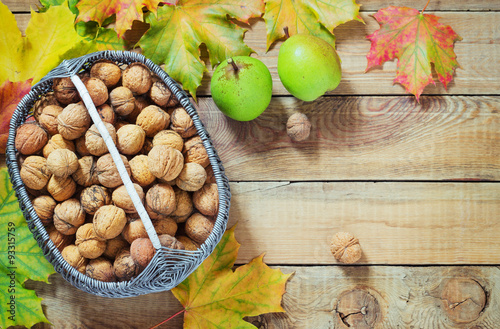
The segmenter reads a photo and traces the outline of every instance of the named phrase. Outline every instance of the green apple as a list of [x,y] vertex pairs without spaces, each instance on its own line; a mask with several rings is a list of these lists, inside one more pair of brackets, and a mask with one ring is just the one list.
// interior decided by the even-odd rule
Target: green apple
[[255,58],[247,56],[235,56],[221,63],[214,72],[211,81],[211,91],[212,97],[216,105],[224,114],[233,119],[240,121],[249,121],[254,119],[260,115],[268,106],[271,100],[272,94],[272,77],[266,65],[259,60]]
[[302,34],[295,34],[287,39],[280,47],[277,66],[279,77],[285,88],[294,96],[305,101],[313,101],[327,92],[333,90],[339,85],[341,78],[341,69],[340,60],[334,48],[328,43],[322,39],[312,35]]

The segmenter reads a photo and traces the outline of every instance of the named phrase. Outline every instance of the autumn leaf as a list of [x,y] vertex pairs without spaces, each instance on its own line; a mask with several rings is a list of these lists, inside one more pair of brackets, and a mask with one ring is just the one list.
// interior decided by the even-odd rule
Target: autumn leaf
[[146,7],[150,12],[155,13],[161,0],[82,0],[76,5],[79,11],[77,22],[84,21],[96,21],[101,27],[106,19],[116,14],[116,24],[115,28],[119,37],[123,38],[125,32],[131,28],[134,20],[143,21],[143,7]]
[[268,0],[266,2],[264,18],[266,22],[267,36],[267,49],[278,39],[285,37],[284,27],[287,27],[289,35],[300,33],[310,34],[321,38],[328,42],[333,46],[335,42],[335,38],[332,33],[333,29],[339,25],[352,20],[363,21],[359,14],[360,5],[356,4],[355,0],[331,0],[325,1],[303,0]]
[[415,95],[418,100],[425,87],[431,83],[435,84],[432,76],[431,67],[432,63],[439,79],[446,88],[453,78],[454,70],[459,67],[454,50],[454,43],[463,39],[449,27],[438,22],[439,17],[428,14],[424,14],[413,8],[391,6],[377,12],[374,17],[380,25],[380,29],[367,37],[371,42],[371,48],[367,56],[368,62],[367,70],[394,58],[398,58],[396,77],[394,81],[403,85],[407,91]]
[[233,23],[233,19],[248,24],[250,18],[261,16],[264,9],[264,0],[251,0],[244,2],[236,0],[217,1],[201,0],[185,0],[178,2],[176,6],[167,5],[159,8],[156,17],[152,15],[147,15],[146,20],[151,26],[139,42],[144,55],[158,64],[165,64],[165,71],[175,80],[179,82],[195,97],[197,88],[200,84],[205,70],[205,64],[200,58],[200,46],[203,42],[207,46],[210,61],[213,66],[232,56],[243,55],[249,55],[252,51],[243,41],[243,35],[246,30]]
[[31,80],[20,82],[11,82],[7,80],[0,87],[0,153],[5,153],[9,130],[10,119],[20,100],[30,91],[31,85]]
[[184,328],[256,328],[242,318],[246,316],[254,316],[265,313],[274,312],[284,312],[281,303],[282,296],[285,292],[286,283],[291,274],[284,274],[278,269],[270,269],[263,261],[263,255],[259,256],[246,265],[238,267],[235,271],[232,270],[240,244],[234,239],[234,227],[226,232],[214,251],[192,274],[172,291],[174,295],[184,307]]

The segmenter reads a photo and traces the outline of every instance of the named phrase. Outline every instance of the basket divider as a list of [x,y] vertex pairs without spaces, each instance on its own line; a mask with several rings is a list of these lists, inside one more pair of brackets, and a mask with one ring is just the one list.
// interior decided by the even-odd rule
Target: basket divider
[[85,86],[81,80],[77,75],[72,75],[70,78],[77,89],[95,125],[104,141],[113,160],[117,168],[123,183],[141,219],[155,250],[161,249],[161,245],[157,234],[149,216],[136,190],[135,189],[115,144],[108,132]]

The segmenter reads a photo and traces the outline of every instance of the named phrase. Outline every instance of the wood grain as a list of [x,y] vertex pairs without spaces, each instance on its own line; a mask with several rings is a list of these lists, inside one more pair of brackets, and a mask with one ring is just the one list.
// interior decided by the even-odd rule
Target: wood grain
[[[199,99],[198,112],[207,129],[222,160],[228,176],[232,181],[301,180],[498,180],[500,176],[500,99],[496,97],[424,97],[418,105],[412,96],[404,97],[324,97],[314,102],[305,103],[290,97],[274,97],[268,109],[258,118],[249,122],[237,122],[226,117],[218,110],[210,97]],[[286,133],[286,120],[295,111],[303,112],[310,118],[312,129],[310,138],[303,142],[292,142]]]
[[[454,80],[446,91],[440,82],[426,87],[423,94],[446,94],[459,95],[468,94],[486,95],[497,94],[500,89],[500,43],[500,35],[497,27],[500,16],[500,12],[444,12],[439,14],[442,18],[441,22],[449,25],[464,39],[455,45],[455,50],[461,68],[457,70]],[[337,38],[337,49],[342,61],[343,77],[339,87],[329,94],[336,95],[385,95],[406,94],[402,86],[392,84],[395,77],[396,61],[388,62],[381,67],[373,69],[365,73],[367,63],[366,56],[370,48],[370,43],[365,37],[379,28],[378,24],[370,15],[374,12],[366,12],[361,15],[366,23],[350,22],[335,29],[334,33]],[[245,42],[256,52],[255,56],[261,59],[269,68],[273,78],[273,95],[290,95],[281,83],[277,73],[277,59],[280,42],[276,43],[267,53],[265,47],[266,33],[264,20],[255,20],[249,31],[245,34]],[[210,95],[209,87],[212,69],[208,70],[204,76],[202,84],[198,90],[198,95]],[[29,14],[17,14],[16,18],[20,29],[24,31],[29,20]],[[131,39],[137,40],[144,32],[144,24],[141,28],[129,34]],[[207,61],[206,50],[204,60]]]
[[[473,328],[496,329],[500,319],[500,270],[496,267],[410,267],[365,266],[345,267],[338,266],[305,267],[286,266],[279,268],[285,273],[294,273],[287,285],[282,304],[287,313],[277,313],[248,318],[248,321],[260,328],[288,329],[349,328],[375,328],[379,329],[412,328],[438,329]],[[52,325],[44,324],[36,325],[36,329],[59,328],[150,328],[183,308],[169,291],[125,299],[108,299],[86,294],[71,286],[58,275],[52,275],[50,285],[38,282],[28,282],[27,286],[36,290],[39,297],[43,298],[44,311]],[[159,328],[181,329],[182,325],[182,314]],[[454,296],[450,295],[450,287],[454,287]],[[486,304],[481,307],[481,297]]]

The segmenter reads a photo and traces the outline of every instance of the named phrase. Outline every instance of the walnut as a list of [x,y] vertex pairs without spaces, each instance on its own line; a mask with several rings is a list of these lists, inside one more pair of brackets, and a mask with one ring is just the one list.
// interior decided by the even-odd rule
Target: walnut
[[58,123],[58,131],[65,139],[72,140],[76,139],[84,135],[86,131],[87,131],[91,124],[91,119],[87,109],[82,102],[70,104],[64,108],[62,112],[58,115],[57,119]]
[[194,136],[186,141],[184,144],[183,151],[182,151],[184,158],[185,162],[192,162],[197,163],[201,165],[205,168],[210,164],[210,161],[205,147],[200,136]]
[[39,152],[48,143],[49,136],[45,130],[39,125],[35,122],[29,122],[23,124],[17,128],[15,140],[15,148],[22,154],[27,155],[31,155]]
[[183,168],[179,175],[177,176],[176,181],[176,185],[180,188],[186,191],[195,191],[200,189],[204,184],[206,180],[207,176],[205,169],[199,164],[195,163],[186,163]]
[[85,223],[85,213],[82,208],[79,201],[76,199],[69,199],[57,205],[54,210],[54,225],[57,230],[63,234],[68,235],[75,234],[78,228]]
[[123,71],[122,76],[122,85],[130,89],[134,94],[139,95],[145,94],[151,88],[152,80],[151,73],[149,69],[145,64],[138,62],[132,63]]
[[113,205],[105,205],[98,209],[94,215],[93,224],[94,230],[97,236],[103,239],[110,239],[114,238],[120,234],[125,226],[127,222],[126,216],[124,211],[120,208]]
[[78,248],[82,256],[89,259],[94,259],[102,255],[106,247],[106,241],[100,238],[95,234],[92,223],[86,223],[79,227],[76,233],[76,239],[75,244]]
[[171,129],[175,131],[180,134],[183,138],[187,138],[191,137],[197,133],[196,127],[195,127],[191,117],[189,115],[184,108],[180,107],[174,110],[171,116]]
[[65,178],[61,178],[56,176],[52,176],[49,181],[47,185],[47,190],[56,201],[63,201],[71,198],[76,191],[76,184],[72,178],[70,177]]
[[111,106],[105,103],[98,107],[96,109],[100,116],[102,121],[105,122],[109,123],[113,125],[116,123],[116,116],[114,111],[111,107]]
[[195,207],[203,214],[207,216],[213,217],[213,216],[217,215],[218,211],[219,202],[218,195],[218,189],[216,184],[210,183],[212,184],[204,184],[202,188],[198,190],[193,193],[193,202]]
[[208,237],[212,231],[214,226],[214,222],[203,215],[199,213],[195,213],[190,217],[188,218],[185,224],[185,231],[188,237],[201,245]]
[[58,102],[64,105],[68,105],[69,104],[79,102],[80,98],[79,94],[75,86],[69,77],[59,78],[54,79],[53,84],[54,95]]
[[156,251],[151,242],[149,238],[138,238],[131,243],[130,249],[130,253],[131,257],[138,266],[142,269],[146,267],[154,256]]
[[183,235],[179,235],[181,236],[176,236],[176,238],[179,242],[183,244],[185,248],[185,250],[195,251],[199,248],[199,244],[194,241],[188,237]]
[[286,127],[288,136],[294,141],[304,141],[309,137],[311,128],[311,124],[307,116],[302,113],[296,112],[289,117]]
[[40,126],[46,130],[49,134],[53,135],[58,134],[58,129],[57,116],[62,112],[63,108],[58,105],[49,105],[43,109],[37,120],[40,124]]
[[178,100],[168,87],[163,81],[155,81],[152,85],[149,91],[149,95],[151,99],[157,105],[161,107],[171,107],[175,106],[179,104]]
[[113,282],[117,281],[114,271],[113,265],[110,261],[103,257],[100,257],[95,259],[91,259],[87,265],[86,268],[85,274],[90,277],[97,280],[105,282]]
[[149,105],[140,112],[135,123],[143,129],[148,137],[153,137],[155,134],[164,129],[170,124],[170,116],[164,111],[160,107],[153,105]]
[[143,109],[152,104],[149,99],[145,96],[136,96],[135,98],[134,105],[135,103],[134,110],[125,118],[130,122],[135,123],[138,115],[142,112]]
[[126,116],[133,112],[135,108],[135,99],[133,94],[131,90],[126,87],[121,86],[112,90],[109,95],[110,99],[110,103],[114,111],[121,116]]
[[130,123],[126,121],[120,120],[121,121],[117,121],[114,126],[115,126],[115,130],[117,131],[118,130],[122,127],[126,125],[130,124]]
[[181,223],[186,221],[188,217],[192,214],[194,208],[192,198],[189,192],[183,190],[176,187],[174,189],[175,194],[175,198],[176,204],[174,212],[170,214],[170,218],[171,217],[176,220],[177,223]]
[[109,97],[108,90],[106,86],[102,80],[95,78],[89,78],[84,81],[84,84],[95,106],[97,107],[103,104],[107,101]]
[[128,155],[134,155],[140,152],[143,146],[146,136],[145,131],[140,127],[131,123],[120,128],[117,132],[117,147],[120,153]]
[[338,232],[332,237],[330,249],[332,253],[336,259],[343,263],[351,264],[357,262],[361,258],[362,252],[358,239],[354,237],[351,233],[345,232]]
[[54,92],[49,92],[40,96],[40,97],[35,103],[33,107],[33,114],[36,120],[38,120],[44,108],[50,105],[55,105],[60,106],[60,104],[57,100],[54,94]]
[[106,249],[102,255],[106,257],[113,260],[117,257],[116,256],[120,250],[125,248],[129,248],[129,243],[120,235],[112,239],[108,240],[107,241]]
[[135,240],[139,238],[144,238],[148,237],[148,234],[141,219],[139,218],[133,218],[128,220],[128,222],[122,232],[122,235],[125,240],[129,243],[131,243]]
[[[122,180],[119,174],[116,166],[110,154],[105,154],[98,159],[97,163],[97,167],[98,179],[101,184],[106,187],[110,188],[114,188],[119,186],[123,184]],[[129,176],[131,172],[130,167],[128,161],[124,155],[120,155],[123,162],[127,172]]]
[[57,149],[50,153],[47,159],[47,166],[53,175],[62,178],[68,177],[74,173],[78,168],[79,164],[78,159],[75,153],[67,149]]
[[24,161],[21,168],[20,172],[20,176],[24,184],[29,188],[36,190],[40,190],[44,188],[48,183],[51,177],[51,173],[47,166],[47,162],[46,159],[40,156],[28,156]]
[[121,78],[121,70],[119,66],[113,62],[108,60],[99,60],[93,64],[90,70],[90,77],[99,79],[105,84],[107,88],[112,88],[117,85]]
[[81,156],[86,156],[90,155],[90,153],[86,147],[85,142],[85,134],[75,140],[75,144],[76,152]]
[[[91,154],[96,156],[100,156],[108,152],[107,146],[103,138],[98,130],[96,125],[94,123],[85,134],[85,144],[87,149]],[[111,123],[103,122],[113,142],[115,144],[117,139],[115,127]]]
[[74,241],[74,235],[65,235],[59,232],[54,226],[50,226],[47,230],[50,239],[54,244],[57,249],[61,252],[66,246],[71,245]]
[[42,195],[35,198],[32,202],[33,207],[38,216],[44,225],[50,224],[53,220],[54,210],[57,204],[55,200],[50,196],[46,195]]
[[110,191],[106,188],[102,186],[98,185],[93,185],[84,189],[83,189],[80,195],[80,202],[85,212],[92,215],[102,206],[111,204],[112,199]]
[[165,217],[154,221],[153,223],[156,233],[159,235],[163,234],[167,234],[173,236],[176,234],[178,227],[177,223],[174,219],[167,217]]
[[99,183],[98,177],[97,166],[96,162],[97,162],[93,156],[84,156],[78,160],[79,166],[77,170],[72,174],[72,177],[76,183],[84,187],[88,187]]
[[131,177],[133,181],[143,187],[145,187],[151,184],[155,181],[156,177],[149,171],[148,164],[148,157],[145,155],[137,155],[129,161],[129,163],[131,170]]
[[181,250],[185,250],[185,246],[179,241],[174,237],[169,235],[170,234],[163,234],[158,236],[161,246],[164,247],[168,248]]
[[153,146],[160,145],[167,145],[172,147],[182,152],[184,145],[184,141],[182,137],[176,132],[172,130],[161,130],[154,136],[153,141]]
[[[122,185],[114,190],[112,194],[112,200],[115,206],[122,208],[126,213],[136,213],[137,211],[132,201],[132,200],[125,187],[125,185]],[[133,185],[141,201],[144,202],[144,193],[142,187],[139,185],[134,183]]]
[[119,281],[127,281],[138,275],[140,272],[140,266],[137,264],[135,262],[131,256],[130,251],[126,249],[122,249],[117,255],[113,264],[114,272]]
[[216,183],[216,180],[215,175],[213,169],[214,168],[210,165],[205,168],[207,175],[206,183]]
[[179,174],[183,168],[184,159],[181,152],[169,146],[163,145],[159,145],[152,148],[148,155],[148,167],[150,171],[155,177],[168,181],[175,179]]
[[169,184],[160,183],[156,184],[149,189],[146,194],[146,198],[145,207],[151,219],[154,220],[164,218],[173,212],[175,209],[176,202],[175,201],[175,193],[173,189]]
[[140,153],[144,155],[148,155],[151,150],[153,146],[152,141],[152,139],[148,138],[146,138],[144,142],[144,144],[140,152]]
[[89,259],[84,258],[80,253],[77,246],[73,244],[67,246],[62,250],[61,254],[63,258],[64,259],[65,259],[67,263],[76,269],[83,274],[85,274],[86,264],[87,266],[88,260]]
[[52,136],[43,149],[43,155],[46,159],[50,154],[51,152],[57,149],[67,149],[73,152],[75,152],[75,146],[73,142],[74,141],[67,140],[59,134],[56,134]]

